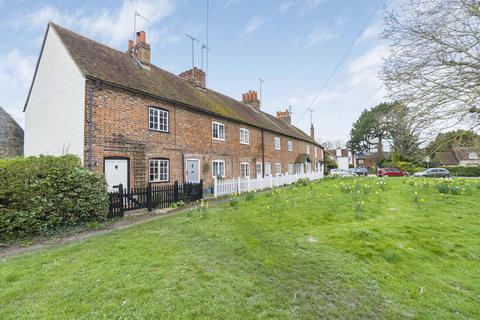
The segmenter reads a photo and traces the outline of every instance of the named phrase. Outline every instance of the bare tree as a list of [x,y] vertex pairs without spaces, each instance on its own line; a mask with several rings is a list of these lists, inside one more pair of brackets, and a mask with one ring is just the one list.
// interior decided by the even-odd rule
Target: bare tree
[[411,0],[409,4],[398,9],[386,12],[384,37],[391,41],[391,52],[385,63],[382,76],[392,100],[400,101],[409,106],[415,117],[418,126],[426,133],[435,134],[439,131],[454,127],[461,127],[477,131],[480,127],[480,2],[476,0]]

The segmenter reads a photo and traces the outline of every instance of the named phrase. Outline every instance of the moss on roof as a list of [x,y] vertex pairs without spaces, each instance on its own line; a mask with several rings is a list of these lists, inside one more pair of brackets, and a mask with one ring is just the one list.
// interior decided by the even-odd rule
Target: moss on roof
[[129,54],[114,49],[89,39],[69,30],[52,23],[48,27],[54,29],[81,71],[85,76],[105,81],[117,85],[146,93],[155,96],[185,104],[191,107],[251,125],[313,143],[319,145],[316,141],[301,130],[267,113],[255,110],[251,107],[222,94],[209,89],[205,90],[196,87],[187,81],[169,72],[152,65],[150,70],[144,68]]

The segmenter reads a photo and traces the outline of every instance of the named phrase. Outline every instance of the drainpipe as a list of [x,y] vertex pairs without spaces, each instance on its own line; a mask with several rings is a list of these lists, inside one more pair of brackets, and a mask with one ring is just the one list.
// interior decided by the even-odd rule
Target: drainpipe
[[264,130],[262,129],[262,159],[262,178],[266,177],[265,176],[265,167],[264,146]]
[[93,168],[92,157],[92,140],[93,114],[92,116],[93,110],[93,96],[94,90],[100,86],[100,81],[96,80],[94,85],[90,86],[88,89],[88,117],[87,121],[88,125],[87,148],[88,148],[87,161],[87,165],[88,169],[92,170]]

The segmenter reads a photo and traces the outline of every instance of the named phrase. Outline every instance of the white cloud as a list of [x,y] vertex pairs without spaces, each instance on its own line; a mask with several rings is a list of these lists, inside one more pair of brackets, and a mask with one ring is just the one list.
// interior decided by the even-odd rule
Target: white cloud
[[[335,139],[347,140],[351,125],[357,118],[363,109],[372,107],[381,102],[384,98],[386,93],[381,80],[378,76],[378,74],[383,64],[383,59],[388,53],[388,47],[384,44],[378,44],[363,54],[349,61],[346,67],[348,73],[346,77],[347,81],[321,93],[315,92],[298,92],[289,101],[292,105],[301,107],[297,115],[299,117],[303,114],[304,108],[309,106],[317,110],[313,115],[315,124],[317,129],[316,134],[328,140],[337,140]],[[302,129],[309,130],[305,116],[301,119],[294,119],[294,122],[298,121]]]
[[18,27],[26,25],[29,29],[44,28],[49,21],[55,22],[67,27],[75,29],[86,35],[113,46],[124,45],[127,40],[133,38],[133,12],[138,12],[148,19],[148,22],[137,16],[137,30],[146,29],[169,15],[174,11],[175,7],[172,0],[159,0],[155,1],[145,0],[125,0],[118,9],[104,9],[92,14],[90,11],[80,10],[73,12],[60,12],[56,7],[48,6],[42,8],[34,12],[28,13],[13,23]]
[[318,30],[311,32],[307,37],[305,47],[305,48],[309,48],[314,46],[323,44],[330,40],[335,38],[339,36],[341,32],[334,30]]
[[281,13],[285,13],[287,12],[294,6],[295,2],[292,0],[288,0],[283,2],[279,5],[278,9]]
[[282,14],[289,13],[293,13],[299,17],[303,17],[308,14],[314,11],[321,3],[325,2],[325,0],[284,0],[278,7],[278,11]]
[[378,38],[383,30],[383,26],[381,21],[376,21],[376,22],[366,28],[362,34],[359,39],[359,42],[369,40],[373,38]]
[[23,126],[23,108],[24,100],[33,76],[35,60],[33,57],[25,56],[19,49],[13,49],[3,54],[0,55],[0,95],[2,99],[1,103],[3,108],[8,112],[13,115],[16,120]]
[[249,19],[249,20],[246,24],[242,32],[243,35],[252,33],[253,32],[257,30],[262,26],[265,21],[260,15],[256,15]]

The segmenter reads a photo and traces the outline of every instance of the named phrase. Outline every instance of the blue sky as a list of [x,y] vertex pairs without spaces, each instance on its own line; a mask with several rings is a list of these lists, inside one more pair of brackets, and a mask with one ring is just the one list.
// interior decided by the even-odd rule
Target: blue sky
[[[377,12],[355,44],[347,58],[324,90],[319,91],[353,40],[360,31],[379,2],[375,0],[249,0],[210,0],[209,45],[211,49],[209,57],[209,87],[237,99],[248,90],[259,90],[259,78],[263,78],[263,110],[272,113],[293,105],[293,123],[309,133],[309,114],[304,112],[307,107],[314,107],[313,120],[319,140],[346,141],[352,123],[364,109],[385,100],[385,92],[377,76],[382,64],[382,57],[388,53],[388,45],[378,36],[382,29],[382,6]],[[188,33],[206,42],[206,0],[186,0],[72,1],[50,0],[28,1],[0,0],[1,19],[0,70],[0,104],[23,124],[22,109],[39,52],[44,31],[49,20],[120,50],[126,50],[127,42],[133,35],[133,12],[138,11],[148,18],[149,22],[138,20],[138,29],[144,29],[152,49],[152,63],[177,74],[191,67],[191,43],[184,34]],[[200,50],[197,44],[196,66],[200,66]],[[388,1],[383,1],[386,6],[393,5]]]

